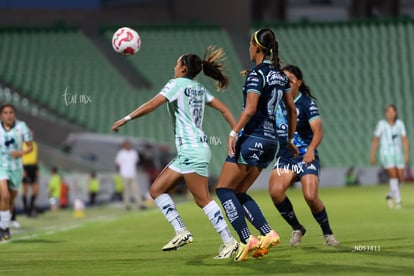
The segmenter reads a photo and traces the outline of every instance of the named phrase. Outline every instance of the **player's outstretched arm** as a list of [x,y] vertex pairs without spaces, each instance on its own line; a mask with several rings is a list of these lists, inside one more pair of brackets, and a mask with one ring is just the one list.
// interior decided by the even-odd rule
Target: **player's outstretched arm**
[[127,115],[121,119],[115,122],[112,126],[112,131],[117,132],[119,128],[120,127],[124,125],[129,121],[133,119],[138,118],[147,114],[153,111],[158,107],[167,102],[167,99],[163,96],[160,94],[158,94],[150,100],[140,106],[131,113]]

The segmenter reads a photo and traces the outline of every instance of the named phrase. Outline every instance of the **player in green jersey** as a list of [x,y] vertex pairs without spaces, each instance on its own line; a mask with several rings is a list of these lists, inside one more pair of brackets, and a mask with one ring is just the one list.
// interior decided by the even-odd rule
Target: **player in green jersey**
[[162,105],[168,102],[168,110],[173,122],[177,152],[177,157],[169,163],[152,184],[149,193],[175,231],[175,237],[162,248],[164,251],[175,250],[193,240],[192,234],[187,230],[182,219],[177,210],[174,202],[167,191],[180,179],[184,180],[196,203],[204,212],[209,219],[215,229],[221,236],[223,243],[219,250],[219,254],[215,258],[220,259],[229,258],[238,250],[238,244],[232,236],[222,213],[217,203],[211,199],[208,187],[208,167],[211,156],[207,138],[202,128],[205,108],[206,104],[220,112],[231,128],[235,126],[235,121],[229,109],[219,100],[211,95],[203,85],[194,79],[202,70],[206,76],[216,79],[218,89],[228,87],[228,79],[221,71],[224,52],[220,49],[208,47],[204,59],[194,54],[186,54],[179,57],[174,68],[175,78],[170,80],[156,96],[113,124],[112,130],[116,132],[120,126],[124,125],[130,120],[146,115]]
[[[30,131],[25,122],[16,120],[16,111],[14,106],[10,104],[3,104],[0,108],[0,117],[1,121],[0,134],[0,147],[1,151],[0,155],[1,160],[0,165],[0,241],[11,239],[9,227],[11,216],[11,212],[14,205],[14,200],[17,194],[23,175],[23,166],[21,158],[25,154],[31,152],[32,148],[32,136]],[[22,149],[23,143],[27,144],[25,150]]]

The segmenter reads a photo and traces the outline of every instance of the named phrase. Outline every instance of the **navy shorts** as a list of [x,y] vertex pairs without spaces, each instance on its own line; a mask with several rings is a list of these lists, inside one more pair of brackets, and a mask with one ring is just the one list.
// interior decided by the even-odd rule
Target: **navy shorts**
[[229,162],[248,165],[257,167],[261,168],[265,168],[274,160],[278,147],[278,141],[268,139],[254,136],[247,135],[243,135],[236,141],[236,154],[232,157],[227,156],[226,161]]
[[290,171],[294,172],[297,176],[297,181],[301,181],[299,180],[305,175],[315,175],[319,177],[320,169],[320,162],[318,156],[315,156],[315,159],[310,163],[306,165],[303,161],[303,155],[296,158],[292,157],[282,156],[278,156],[272,170],[276,170],[279,175],[286,173]]

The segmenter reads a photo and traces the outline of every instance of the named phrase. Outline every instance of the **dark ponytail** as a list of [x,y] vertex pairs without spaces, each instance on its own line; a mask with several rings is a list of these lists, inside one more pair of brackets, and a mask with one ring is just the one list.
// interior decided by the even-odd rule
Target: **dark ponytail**
[[181,59],[184,65],[187,66],[187,72],[186,76],[192,79],[197,76],[202,69],[205,75],[212,78],[217,81],[216,87],[218,91],[224,88],[228,87],[229,83],[228,77],[223,74],[223,70],[224,52],[222,48],[217,49],[210,45],[205,51],[205,55],[203,60],[198,56],[194,54],[187,54],[182,56]]
[[302,81],[302,83],[300,87],[299,86],[299,91],[309,97],[315,100],[317,99],[311,94],[310,88],[304,83],[303,76],[302,72],[299,67],[289,64],[282,68],[283,71],[287,71],[291,73],[296,76],[297,79]]
[[278,43],[276,39],[276,37],[274,33],[271,29],[265,28],[264,29],[260,29],[254,33],[252,40],[253,40],[254,44],[259,46],[259,47],[263,52],[265,56],[271,56],[273,65],[279,70],[281,69],[279,56],[278,49]]
[[223,74],[223,67],[225,56],[223,48],[216,49],[212,46],[210,46],[206,49],[203,64],[203,71],[205,75],[210,77],[216,80],[217,82],[216,86],[218,91],[224,88],[227,88],[229,84],[229,78]]

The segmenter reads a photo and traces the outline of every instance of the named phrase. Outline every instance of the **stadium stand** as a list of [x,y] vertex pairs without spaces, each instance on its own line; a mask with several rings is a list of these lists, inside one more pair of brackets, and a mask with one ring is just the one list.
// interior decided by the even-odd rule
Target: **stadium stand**
[[[202,76],[198,77],[211,92],[227,104],[237,118],[242,103],[241,92],[243,80],[239,73],[244,68],[226,31],[216,26],[180,25],[131,26],[138,30],[142,39],[142,48],[137,55],[128,57],[120,56],[113,58],[131,63],[134,73],[145,78],[151,88],[136,88],[98,48],[86,34],[75,28],[4,28],[0,30],[0,83],[14,87],[18,94],[3,85],[0,89],[1,101],[11,101],[17,105],[41,112],[46,117],[62,116],[92,132],[109,134],[112,122],[154,96],[173,75],[173,69],[178,56],[191,51],[203,56],[206,46],[213,45],[224,48],[227,55],[227,71],[232,86],[227,91],[216,93],[212,80]],[[395,103],[399,108],[400,116],[405,122],[409,134],[414,133],[413,104],[410,94],[414,87],[411,69],[414,59],[412,52],[414,41],[414,26],[411,20],[379,20],[342,23],[278,23],[265,25],[274,29],[278,37],[281,59],[285,62],[300,65],[305,75],[305,79],[317,98],[323,118],[325,136],[320,148],[323,167],[335,167],[364,166],[368,165],[369,149],[373,130],[377,121],[383,117],[383,108],[386,103]],[[173,145],[173,132],[165,110],[158,110],[138,122],[129,124],[121,130],[121,135],[132,136]],[[228,128],[221,115],[207,109],[204,126],[212,145],[213,159],[211,171],[214,176],[218,174],[225,155]],[[101,28],[102,38],[110,49],[112,36],[116,26]],[[37,109],[33,102],[40,103]]]
[[[235,111],[240,111],[242,78],[239,74],[242,68],[229,39],[226,33],[218,27],[195,27],[191,26],[161,27],[137,27],[143,39],[143,47],[138,55],[130,57],[119,56],[118,59],[128,59],[139,72],[149,79],[152,89],[136,89],[130,85],[116,69],[81,31],[73,28],[4,29],[0,30],[0,53],[2,60],[0,67],[0,79],[21,91],[23,97],[34,99],[49,108],[51,112],[61,115],[91,131],[102,133],[111,133],[111,123],[155,95],[172,76],[176,60],[181,54],[191,51],[202,56],[205,48],[209,45],[224,47],[228,56],[228,70],[232,87],[224,93],[216,93],[212,80],[200,77],[201,81],[207,85],[211,92],[225,102]],[[123,135],[152,139],[160,142],[173,144],[173,135],[167,112],[159,110],[134,124],[129,124],[121,131]],[[229,129],[224,121],[217,112],[207,111],[204,125],[209,136],[213,137],[213,153],[224,158],[226,150],[226,140]],[[114,30],[105,30],[108,47],[111,47],[110,39]],[[215,162],[211,172],[218,174],[222,162]]]

